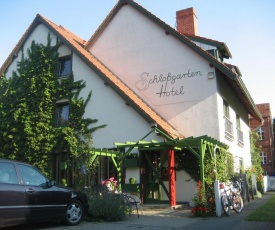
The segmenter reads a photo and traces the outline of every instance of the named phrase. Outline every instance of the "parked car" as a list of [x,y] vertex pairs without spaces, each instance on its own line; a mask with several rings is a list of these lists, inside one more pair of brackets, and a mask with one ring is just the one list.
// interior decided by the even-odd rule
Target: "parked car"
[[79,224],[84,216],[87,212],[89,207],[86,195],[78,191],[68,188],[56,185],[55,181],[49,179],[40,171],[36,168],[26,163],[0,159],[0,227],[15,225],[37,221],[43,221],[62,220],[68,225],[75,225]]

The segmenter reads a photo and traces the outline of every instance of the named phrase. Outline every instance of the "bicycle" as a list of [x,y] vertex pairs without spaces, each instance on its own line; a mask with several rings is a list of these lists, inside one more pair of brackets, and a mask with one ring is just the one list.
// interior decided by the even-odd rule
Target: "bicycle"
[[232,208],[235,212],[239,213],[242,211],[243,207],[243,200],[239,191],[238,185],[239,184],[235,182],[235,186],[234,190],[231,188],[232,184],[231,182],[228,186],[227,185],[228,189],[226,189],[224,183],[220,184],[220,189],[223,189],[223,192],[221,196],[221,202],[222,208],[225,214],[228,216],[231,214],[231,210]]

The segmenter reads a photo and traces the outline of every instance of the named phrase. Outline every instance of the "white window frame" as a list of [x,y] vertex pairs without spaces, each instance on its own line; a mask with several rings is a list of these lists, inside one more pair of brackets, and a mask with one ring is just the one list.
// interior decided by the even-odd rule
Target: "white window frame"
[[267,153],[265,152],[260,152],[260,155],[262,159],[262,163],[263,165],[267,164]]

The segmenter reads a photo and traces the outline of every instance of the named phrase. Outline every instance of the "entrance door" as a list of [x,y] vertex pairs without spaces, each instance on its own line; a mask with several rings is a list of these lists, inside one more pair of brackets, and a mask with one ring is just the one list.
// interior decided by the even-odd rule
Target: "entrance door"
[[164,184],[162,179],[161,170],[163,167],[164,163],[167,159],[167,155],[166,154],[162,154],[158,151],[142,151],[141,154],[141,192],[143,203],[168,203],[168,201],[162,201],[161,193],[161,189],[165,190],[163,191],[167,193],[169,193],[168,192]]

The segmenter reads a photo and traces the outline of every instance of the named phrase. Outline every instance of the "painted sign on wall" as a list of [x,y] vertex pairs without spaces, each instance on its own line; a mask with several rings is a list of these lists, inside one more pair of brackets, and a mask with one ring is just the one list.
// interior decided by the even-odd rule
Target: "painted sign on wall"
[[202,71],[188,69],[185,73],[177,74],[170,72],[166,74],[160,73],[162,74],[151,74],[148,72],[141,72],[139,79],[135,82],[135,86],[137,90],[143,93],[147,96],[150,96],[150,98],[154,103],[159,105],[165,103],[169,103],[182,102],[186,100],[194,99],[198,98],[198,95],[194,95],[194,91],[196,91],[196,87],[199,87],[203,74]]

